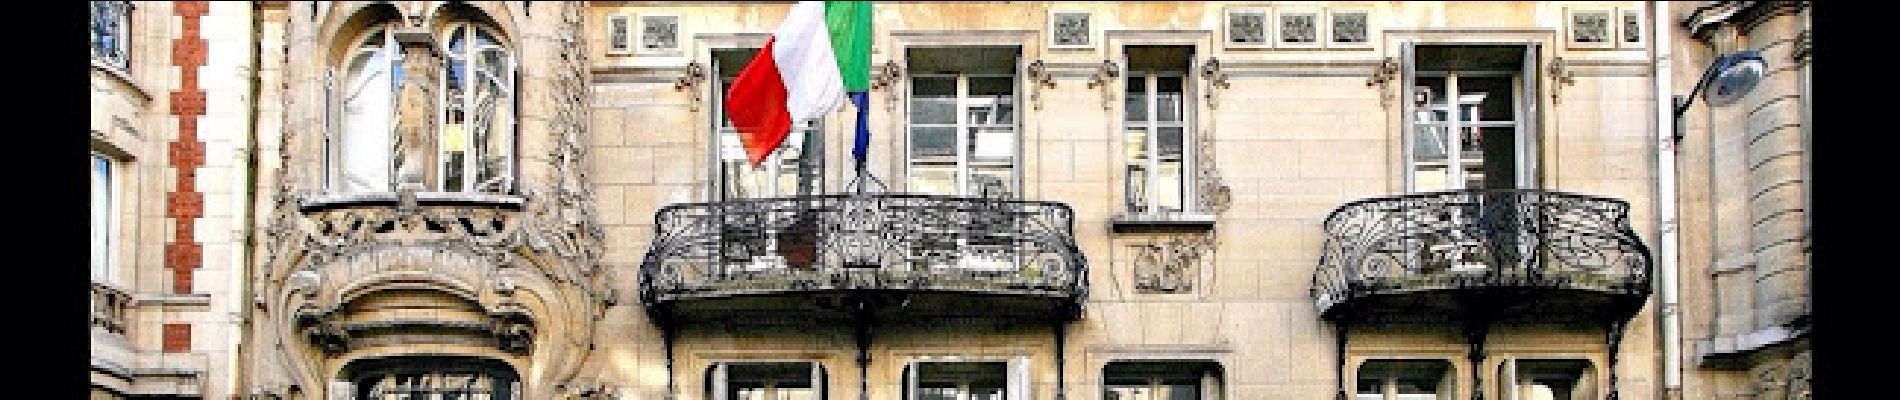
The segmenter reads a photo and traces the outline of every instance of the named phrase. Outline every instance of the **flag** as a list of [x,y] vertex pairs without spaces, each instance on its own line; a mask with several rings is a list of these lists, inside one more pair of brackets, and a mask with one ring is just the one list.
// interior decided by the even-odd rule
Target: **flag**
[[796,4],[762,49],[742,70],[727,93],[724,108],[738,131],[749,161],[755,166],[783,143],[794,121],[819,117],[835,108],[847,93],[851,93],[859,109],[858,143],[853,153],[860,161],[868,132],[864,127],[863,94],[868,89],[871,9],[867,1],[822,2],[804,1]]

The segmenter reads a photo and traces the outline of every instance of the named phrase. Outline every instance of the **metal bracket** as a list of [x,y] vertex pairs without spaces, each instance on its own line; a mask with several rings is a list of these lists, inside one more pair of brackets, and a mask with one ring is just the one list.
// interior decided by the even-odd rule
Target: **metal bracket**
[[705,68],[699,62],[695,61],[689,63],[685,66],[684,73],[675,83],[675,90],[688,90],[691,96],[690,109],[694,112],[698,112],[701,101],[701,94],[699,90],[699,85],[705,78]]
[[1228,76],[1222,71],[1222,67],[1218,58],[1210,58],[1207,62],[1203,64],[1200,71],[1202,75],[1209,83],[1209,89],[1205,95],[1211,109],[1218,109],[1218,97],[1214,88],[1226,89],[1230,87],[1227,81]]
[[1561,104],[1561,93],[1564,86],[1574,85],[1574,71],[1570,70],[1567,62],[1561,57],[1555,57],[1550,62],[1547,69],[1554,82],[1551,93],[1553,104]]
[[1095,88],[1100,87],[1103,93],[1102,102],[1102,106],[1104,110],[1110,109],[1110,105],[1112,98],[1112,93],[1108,90],[1111,80],[1120,77],[1120,67],[1111,60],[1104,59],[1102,63],[1090,77],[1089,88]]

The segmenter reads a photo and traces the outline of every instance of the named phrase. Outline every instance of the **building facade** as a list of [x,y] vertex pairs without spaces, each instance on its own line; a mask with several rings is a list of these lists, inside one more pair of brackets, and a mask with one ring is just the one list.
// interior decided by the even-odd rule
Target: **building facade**
[[[1651,399],[1807,398],[1807,7],[1805,2],[874,2],[866,161],[852,159],[858,109],[849,105],[795,127],[784,147],[752,166],[725,112],[724,92],[794,7],[791,3],[401,2],[93,2],[93,396],[319,399],[440,398],[501,399]],[[1754,80],[1711,65],[1750,49],[1766,71]]]

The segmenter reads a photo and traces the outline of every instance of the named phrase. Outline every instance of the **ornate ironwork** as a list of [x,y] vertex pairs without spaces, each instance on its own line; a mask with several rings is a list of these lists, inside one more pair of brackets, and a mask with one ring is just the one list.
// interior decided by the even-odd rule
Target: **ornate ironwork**
[[656,238],[642,263],[641,298],[650,307],[673,300],[787,292],[865,289],[974,292],[1069,298],[1077,304],[1086,296],[1086,265],[1072,235],[1073,211],[1063,203],[907,194],[837,194],[671,205],[656,213]]
[[1650,292],[1650,252],[1628,225],[1628,203],[1623,200],[1552,191],[1523,189],[1450,191],[1365,199],[1343,205],[1330,214],[1323,225],[1327,234],[1311,291],[1322,314],[1340,304],[1373,295],[1429,290],[1498,287],[1573,289],[1644,297]]

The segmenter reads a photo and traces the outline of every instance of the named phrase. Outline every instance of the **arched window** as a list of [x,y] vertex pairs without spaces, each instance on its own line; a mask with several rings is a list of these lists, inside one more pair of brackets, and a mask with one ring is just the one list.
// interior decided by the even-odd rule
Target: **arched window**
[[499,42],[491,29],[474,23],[460,23],[451,26],[445,47],[444,69],[440,75],[442,84],[438,106],[439,114],[437,144],[437,188],[442,191],[507,193],[512,191],[514,182],[515,84],[515,66],[510,51]]
[[341,128],[333,143],[327,143],[325,148],[333,152],[325,156],[334,167],[329,178],[331,191],[346,193],[384,192],[391,191],[392,163],[396,88],[400,81],[394,77],[399,73],[399,51],[388,28],[375,28],[367,31],[345,59],[343,75],[326,75],[327,94],[341,97],[330,101],[332,106],[341,106]]

